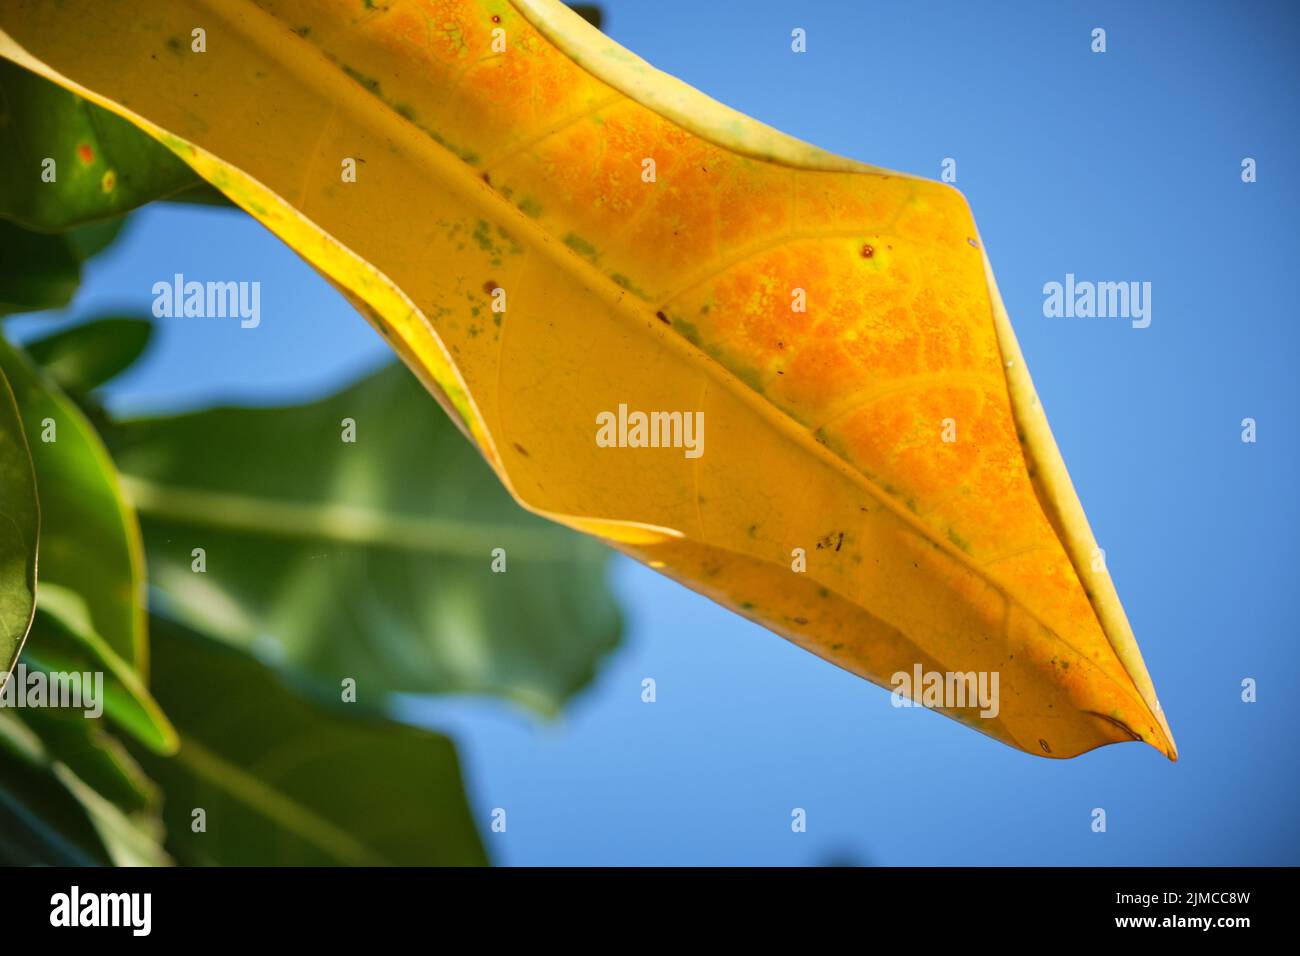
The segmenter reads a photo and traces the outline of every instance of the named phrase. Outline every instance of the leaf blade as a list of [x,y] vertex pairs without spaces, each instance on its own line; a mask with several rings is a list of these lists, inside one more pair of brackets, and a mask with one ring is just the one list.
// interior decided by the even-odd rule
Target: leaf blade
[[[1018,352],[966,202],[950,188],[831,156],[738,115],[629,55],[551,0],[458,4],[450,32],[432,32],[410,4],[369,12],[299,0],[269,12],[248,2],[220,26],[223,41],[270,81],[256,93],[259,124],[276,132],[276,143],[247,149],[224,110],[211,105],[204,129],[183,113],[172,85],[212,104],[254,97],[182,60],[158,93],[131,88],[131,116],[346,290],[478,444],[516,498],[530,509],[601,537],[839,665],[883,685],[915,663],[1007,674],[1014,692],[992,724],[951,706],[948,713],[1028,753],[1066,757],[1112,742],[1141,738],[1174,759],[1177,751],[1110,578],[1084,561],[1095,544],[1041,413],[1016,369]],[[713,454],[704,462],[605,454],[592,443],[592,415],[621,406],[707,411]],[[146,55],[154,38],[133,37],[134,49],[61,50],[23,22],[22,41],[109,99],[122,100],[119,62]],[[368,160],[356,189],[339,188],[332,160],[355,154]],[[941,448],[933,432],[954,412],[974,440]],[[493,288],[508,288],[512,305],[495,330],[483,312]],[[794,546],[816,555],[804,579],[787,571]],[[502,55],[488,56],[496,23],[512,38]],[[795,288],[812,295],[813,315],[790,308]],[[660,179],[640,177],[658,150]],[[440,270],[431,275],[424,252],[438,249]],[[559,386],[537,399],[542,372]],[[730,488],[746,489],[740,504],[726,500]],[[306,156],[287,146],[315,142]]]
[[147,678],[147,638],[145,630],[143,548],[134,511],[121,494],[116,469],[98,434],[78,408],[14,346],[0,338],[0,367],[9,378],[27,428],[41,439],[31,445],[42,506],[41,551],[41,580],[64,585],[82,596],[90,610],[94,629],[122,659]]
[[82,395],[97,388],[129,367],[142,356],[152,336],[153,325],[149,320],[131,316],[103,316],[78,324],[25,344],[25,351],[36,362],[66,391]]
[[31,232],[12,222],[0,218],[0,314],[57,309],[68,305],[81,281],[81,259],[65,236]]
[[26,639],[35,613],[36,571],[40,518],[35,474],[22,420],[14,395],[4,371],[0,368],[0,496],[0,571],[0,690],[4,687]]
[[[169,848],[184,865],[481,865],[485,857],[464,796],[454,745],[443,736],[394,723],[356,704],[357,713],[345,717],[302,696],[250,656],[156,618],[152,622],[161,701],[180,729],[183,744],[175,757],[140,756],[145,767],[169,797],[164,809]],[[206,811],[206,831],[195,832],[193,809]]]
[[81,673],[103,673],[105,680],[102,703],[109,718],[137,741],[155,752],[166,754],[174,752],[178,744],[175,730],[138,675],[93,628],[88,608],[79,595],[60,585],[46,582],[41,585],[33,634],[35,638],[26,649],[27,658],[46,672]]
[[[603,581],[606,553],[593,543],[521,512],[495,482],[490,471],[403,367],[390,366],[319,402],[280,408],[226,408],[119,424],[113,448],[127,490],[142,514],[153,583],[169,613],[186,623],[283,665],[305,668],[333,687],[344,675],[358,681],[359,692],[371,700],[393,693],[497,693],[551,715],[591,677],[601,656],[616,646],[620,632],[617,608]],[[193,547],[204,547],[205,571],[193,571]],[[342,441],[344,419],[354,423],[356,442]],[[492,570],[495,548],[502,548],[503,574]],[[255,472],[245,465],[252,454],[262,463]]]

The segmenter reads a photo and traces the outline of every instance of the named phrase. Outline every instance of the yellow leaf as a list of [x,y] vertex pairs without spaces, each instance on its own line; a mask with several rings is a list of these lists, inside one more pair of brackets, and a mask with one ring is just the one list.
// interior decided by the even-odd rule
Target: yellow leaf
[[[593,534],[834,663],[886,687],[897,673],[998,673],[1001,696],[995,717],[944,700],[949,715],[1028,753],[1061,757],[1136,738],[1175,758],[1176,749],[1120,603],[1041,411],[966,202],[953,188],[834,157],[742,116],[645,64],[553,0],[179,0],[164,4],[73,0],[53,4],[11,0],[0,15],[0,52],[114,110],[150,132],[301,254],[349,296],[458,421],[523,506]],[[635,439],[636,412],[702,412],[705,428],[692,447],[602,447],[596,436]]]

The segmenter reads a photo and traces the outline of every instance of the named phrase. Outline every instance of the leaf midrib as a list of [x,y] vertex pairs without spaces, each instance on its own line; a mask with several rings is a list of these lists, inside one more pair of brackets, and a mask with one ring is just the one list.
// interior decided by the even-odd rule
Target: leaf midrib
[[604,560],[594,549],[567,547],[562,535],[546,530],[392,513],[346,504],[297,502],[284,499],[198,489],[122,474],[120,484],[141,514],[154,518],[237,532],[293,539],[321,540],[373,548],[480,559],[489,558],[491,548],[484,542],[497,542],[508,548],[510,559],[542,562]]

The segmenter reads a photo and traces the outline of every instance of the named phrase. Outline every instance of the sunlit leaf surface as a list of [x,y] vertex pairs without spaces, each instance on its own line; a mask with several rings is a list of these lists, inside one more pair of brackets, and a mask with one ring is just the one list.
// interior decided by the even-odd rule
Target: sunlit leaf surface
[[[897,672],[999,672],[1001,699],[996,718],[951,704],[944,710],[973,727],[1036,755],[1070,756],[1109,742],[1142,739],[1172,757],[1177,753],[1131,631],[1042,413],[966,202],[953,188],[834,157],[739,115],[641,62],[553,0],[221,0],[178,0],[162,8],[128,2],[15,0],[0,17],[0,51],[139,123],[344,289],[473,438],[517,499],[533,510],[598,536],[833,662],[883,685]],[[597,442],[597,421],[620,410],[704,415],[703,447],[612,447]]]

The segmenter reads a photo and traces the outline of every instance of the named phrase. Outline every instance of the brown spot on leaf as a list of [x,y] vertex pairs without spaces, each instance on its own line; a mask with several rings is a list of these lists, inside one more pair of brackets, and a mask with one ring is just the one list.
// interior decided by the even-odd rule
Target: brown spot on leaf
[[816,550],[828,550],[833,549],[838,552],[841,548],[846,533],[832,531],[819,540],[816,544]]

